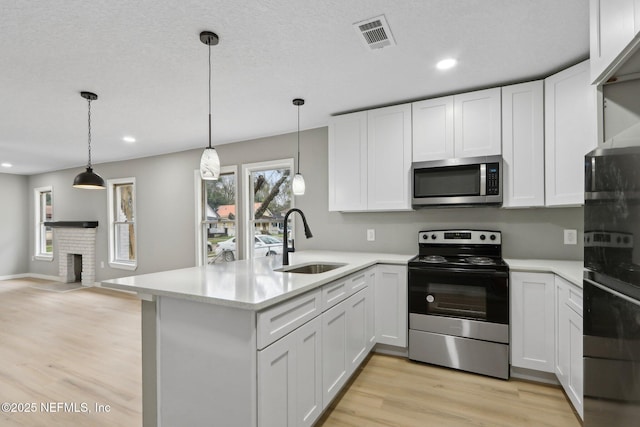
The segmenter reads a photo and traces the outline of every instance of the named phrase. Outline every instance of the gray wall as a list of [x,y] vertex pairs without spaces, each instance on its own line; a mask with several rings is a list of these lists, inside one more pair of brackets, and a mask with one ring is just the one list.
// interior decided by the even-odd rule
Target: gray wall
[[[306,240],[301,230],[297,230],[297,249],[326,249],[368,251],[413,254],[417,249],[416,239],[418,230],[434,228],[482,228],[502,230],[504,257],[529,258],[582,259],[582,245],[563,246],[563,228],[578,228],[580,242],[583,229],[582,208],[568,208],[511,210],[492,208],[427,209],[411,212],[383,213],[348,213],[328,212],[327,145],[327,127],[304,131],[301,136],[301,167],[307,186],[306,195],[296,198],[296,205],[306,213],[314,238]],[[195,266],[195,209],[194,170],[198,167],[201,148],[173,154],[120,162],[94,165],[94,169],[105,179],[136,176],[138,239],[138,268],[136,272],[108,268],[107,226],[107,197],[104,191],[79,190],[70,187],[74,177],[82,168],[35,175],[28,178],[28,195],[36,187],[52,185],[54,194],[54,220],[98,220],[100,224],[97,237],[97,280]],[[296,157],[296,133],[218,146],[217,148],[223,165],[237,165],[240,174],[241,164]],[[30,261],[28,270],[33,273],[57,276],[57,262]],[[366,231],[369,227],[376,229],[376,242],[366,242]],[[33,201],[28,197],[30,221],[33,221]],[[29,226],[28,241],[33,241],[33,230]],[[29,259],[33,252],[33,244],[29,243]],[[240,176],[239,185],[246,185]],[[100,269],[101,260],[106,266]]]
[[30,221],[28,223],[28,209],[31,193],[28,189],[28,180],[26,176],[6,174],[0,174],[0,200],[2,200],[2,208],[0,208],[0,277],[28,273],[28,243],[27,239]]

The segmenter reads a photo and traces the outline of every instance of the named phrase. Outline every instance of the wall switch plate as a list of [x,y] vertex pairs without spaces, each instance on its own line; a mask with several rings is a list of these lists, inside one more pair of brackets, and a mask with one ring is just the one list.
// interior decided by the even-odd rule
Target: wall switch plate
[[375,229],[367,229],[367,241],[375,241]]
[[105,268],[105,266],[104,261],[101,261],[100,264],[101,268]]
[[567,245],[576,245],[577,243],[577,230],[573,229],[565,229],[564,232],[564,244]]

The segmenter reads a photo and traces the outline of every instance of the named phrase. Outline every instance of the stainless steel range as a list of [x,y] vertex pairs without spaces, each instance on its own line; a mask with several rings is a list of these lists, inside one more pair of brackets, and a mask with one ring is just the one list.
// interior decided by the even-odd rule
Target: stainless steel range
[[418,232],[419,254],[410,261],[408,266],[409,350],[409,359],[506,379],[509,379],[509,305],[508,266],[502,258],[501,245],[501,233],[497,231],[467,230],[431,230]]

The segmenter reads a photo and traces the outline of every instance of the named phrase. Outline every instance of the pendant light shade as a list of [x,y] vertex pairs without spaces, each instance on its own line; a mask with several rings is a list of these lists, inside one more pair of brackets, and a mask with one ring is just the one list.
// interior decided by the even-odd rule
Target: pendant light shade
[[297,113],[298,117],[297,136],[297,172],[294,177],[292,183],[292,189],[294,195],[304,195],[306,188],[304,178],[300,172],[300,106],[304,105],[305,102],[304,99],[297,98],[292,101],[294,105],[298,107],[298,111]]
[[220,170],[220,162],[219,157],[215,148],[210,147],[206,147],[203,152],[202,157],[201,155],[200,170],[201,178],[204,180],[216,180],[219,178]]
[[91,102],[98,98],[96,94],[82,91],[80,95],[88,101],[88,161],[86,171],[79,174],[75,177],[73,185],[74,188],[89,189],[104,189],[105,185],[104,180],[97,174],[93,170],[91,162]]
[[201,157],[200,170],[201,179],[206,180],[216,180],[219,178],[220,170],[220,160],[215,148],[212,147],[212,126],[211,103],[211,45],[218,45],[219,39],[215,33],[208,31],[204,31],[200,33],[200,40],[209,47],[209,72],[208,76],[209,88],[209,145],[205,148]]
[[305,184],[304,178],[301,173],[296,173],[294,177],[292,182],[292,186],[293,194],[296,195],[304,195],[306,187]]

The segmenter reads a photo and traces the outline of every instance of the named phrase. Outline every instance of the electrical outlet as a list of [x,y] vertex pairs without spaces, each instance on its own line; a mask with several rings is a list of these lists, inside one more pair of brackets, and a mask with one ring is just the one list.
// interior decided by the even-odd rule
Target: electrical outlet
[[567,245],[576,245],[577,243],[577,230],[573,229],[565,229],[564,232],[564,244]]
[[101,261],[100,264],[101,268],[105,268],[105,266],[104,261]]
[[367,229],[367,241],[375,241],[375,229]]

